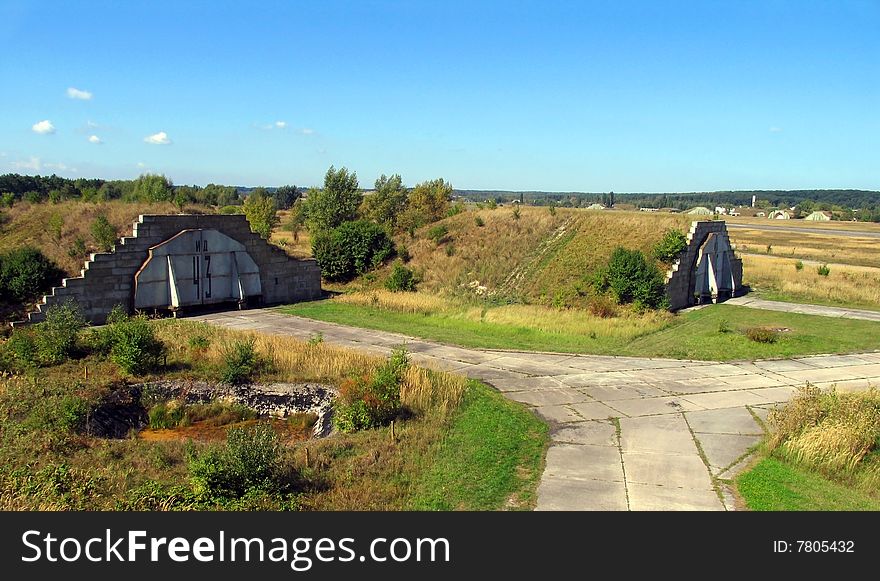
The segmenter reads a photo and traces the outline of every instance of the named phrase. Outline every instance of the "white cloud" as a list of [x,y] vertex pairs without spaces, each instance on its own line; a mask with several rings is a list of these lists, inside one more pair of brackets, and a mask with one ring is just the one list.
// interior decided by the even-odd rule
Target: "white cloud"
[[10,162],[10,164],[14,169],[19,170],[28,170],[39,171],[42,167],[41,161],[39,157],[31,156],[28,160],[24,161],[19,160]]
[[303,128],[299,130],[302,135],[310,135],[314,134],[314,130],[310,128]]
[[136,166],[139,168],[143,168],[147,166],[142,162],[137,162]]
[[32,130],[36,133],[41,134],[51,134],[55,132],[55,126],[48,120],[42,120],[32,126]]
[[67,89],[67,94],[68,98],[78,100],[91,100],[93,96],[91,92],[71,87]]
[[772,133],[778,133],[783,131],[784,130],[780,127],[776,126],[771,126],[768,130]]
[[283,129],[287,127],[287,123],[288,122],[279,120],[274,123],[275,128]]
[[166,132],[162,131],[148,136],[143,139],[147,143],[157,145],[167,145],[172,143]]
[[104,142],[96,135],[92,135],[88,137],[88,141],[93,144],[101,144]]

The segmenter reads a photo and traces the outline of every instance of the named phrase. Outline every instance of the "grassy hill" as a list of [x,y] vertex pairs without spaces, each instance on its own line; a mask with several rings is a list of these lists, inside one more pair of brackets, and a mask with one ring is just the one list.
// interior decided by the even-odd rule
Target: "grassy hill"
[[[91,231],[91,225],[99,215],[104,215],[115,229],[118,237],[131,235],[132,225],[140,214],[154,213],[173,214],[180,212],[172,203],[159,203],[155,204],[114,201],[95,204],[76,201],[67,201],[56,204],[42,203],[37,204],[19,203],[0,214],[0,252],[26,245],[34,246],[40,250],[70,276],[78,276],[89,253],[99,250]],[[193,206],[185,208],[184,212],[205,213],[207,209]],[[85,253],[76,248],[77,237],[84,241]],[[52,231],[51,223],[61,223],[60,234]]]
[[[421,277],[420,289],[459,296],[482,295],[492,298],[558,306],[583,306],[584,281],[598,268],[604,265],[615,247],[637,248],[648,253],[669,227],[686,231],[691,221],[690,217],[672,214],[650,214],[634,212],[557,209],[553,215],[547,208],[521,207],[518,220],[514,215],[514,207],[505,207],[464,212],[418,230],[413,238],[406,234],[397,238],[398,247],[405,246],[411,257],[409,264]],[[436,227],[446,227],[449,233],[439,243],[429,237]]]

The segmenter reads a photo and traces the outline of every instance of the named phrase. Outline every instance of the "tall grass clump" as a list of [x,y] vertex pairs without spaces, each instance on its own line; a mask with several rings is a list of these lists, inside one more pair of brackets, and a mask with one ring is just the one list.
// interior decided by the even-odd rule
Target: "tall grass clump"
[[395,349],[385,363],[371,373],[353,376],[341,384],[334,410],[334,424],[341,432],[353,432],[382,426],[387,424],[401,413],[401,383],[409,364],[408,355],[405,349]]
[[808,384],[789,404],[773,411],[769,418],[772,431],[768,444],[770,452],[775,452],[785,458],[821,471],[831,476],[854,477],[863,484],[875,487],[880,484],[880,452],[877,447],[880,436],[880,393],[875,389],[858,393],[841,393],[834,389],[824,391]]
[[256,339],[252,336],[227,343],[223,348],[223,364],[220,378],[222,382],[234,385],[238,385],[249,382],[257,370],[260,362],[256,349]]

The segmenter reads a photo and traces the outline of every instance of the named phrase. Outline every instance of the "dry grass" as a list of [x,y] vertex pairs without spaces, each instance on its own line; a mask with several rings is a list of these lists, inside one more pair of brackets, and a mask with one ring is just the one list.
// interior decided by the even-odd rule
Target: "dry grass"
[[[7,219],[0,226],[0,251],[24,245],[31,245],[40,249],[70,276],[78,276],[87,256],[71,257],[68,253],[77,237],[81,237],[85,242],[88,253],[96,251],[97,247],[90,230],[92,223],[98,215],[103,214],[114,227],[119,237],[132,235],[132,225],[140,214],[156,213],[161,214],[175,214],[180,211],[172,203],[145,204],[116,201],[94,204],[75,201],[68,201],[57,204],[20,202],[4,213]],[[54,215],[63,219],[60,239],[56,239],[47,226]],[[203,213],[208,211],[205,207],[187,206],[183,212]]]
[[799,261],[795,259],[748,255],[743,257],[744,271],[744,282],[753,288],[762,291],[771,291],[802,300],[873,307],[880,307],[880,268],[853,266],[837,264],[830,265],[830,275],[821,277],[817,272],[817,263],[805,263],[802,270],[797,270],[795,264]]
[[334,300],[347,304],[372,307],[390,311],[423,314],[445,313],[453,311],[455,307],[452,301],[443,297],[423,292],[410,293],[406,292],[398,293],[377,289],[372,291],[349,293],[338,296]]
[[290,210],[282,210],[278,212],[279,221],[278,225],[273,231],[270,241],[284,249],[289,255],[300,259],[312,257],[311,240],[310,234],[307,230],[303,229],[297,233],[296,240],[290,231],[286,229],[286,224],[288,223],[290,215]]
[[[224,346],[235,340],[254,338],[258,354],[270,363],[267,368],[271,370],[272,379],[283,381],[303,381],[326,382],[337,384],[351,376],[371,373],[383,363],[384,358],[322,342],[313,344],[290,337],[232,330],[192,322],[175,320],[163,320],[157,326],[157,334],[168,344],[179,350],[185,350],[189,339],[196,336],[206,337],[210,343],[201,355],[211,362],[219,364],[223,360]],[[401,387],[401,399],[403,404],[417,413],[437,413],[442,417],[457,408],[466,386],[465,377],[410,366]]]
[[[776,257],[811,260],[865,266],[880,267],[880,238],[872,237],[840,236],[832,228],[821,234],[798,232],[773,231],[733,228],[729,230],[731,240],[737,247],[738,251],[747,254],[768,254]],[[793,226],[813,228],[813,224],[800,222]],[[771,252],[766,251],[769,244]]]
[[769,418],[773,431],[768,443],[770,451],[777,451],[786,458],[831,475],[852,478],[862,486],[874,490],[880,483],[880,460],[877,449],[880,432],[880,393],[873,388],[865,392],[849,393],[839,393],[834,389],[825,392],[808,384],[786,407],[775,409]]

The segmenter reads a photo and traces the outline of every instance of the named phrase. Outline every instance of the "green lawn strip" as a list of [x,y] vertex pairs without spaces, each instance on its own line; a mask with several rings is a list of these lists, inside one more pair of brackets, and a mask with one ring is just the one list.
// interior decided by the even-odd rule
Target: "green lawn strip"
[[[749,360],[769,358],[780,358],[819,353],[840,353],[880,349],[880,323],[868,321],[760,310],[731,305],[719,304],[685,314],[686,323],[637,338],[627,345],[619,354],[627,355],[709,360]],[[742,333],[746,328],[757,326],[791,330],[779,333],[778,340],[772,343],[759,343],[751,340]],[[731,331],[724,333],[718,331],[722,321],[726,321]]]
[[[281,312],[331,322],[398,333],[465,347],[640,356],[702,360],[747,360],[788,357],[822,353],[842,353],[880,349],[880,323],[867,321],[769,311],[724,304],[714,305],[681,315],[679,323],[626,342],[612,338],[550,333],[534,329],[467,320],[441,315],[426,315],[394,312],[367,307],[338,303],[328,300],[286,306]],[[757,343],[744,335],[742,331],[753,326],[791,329],[780,334],[775,343]],[[719,331],[721,321],[726,321],[730,332]]]
[[576,353],[613,353],[621,344],[620,340],[601,337],[594,339],[587,336],[551,333],[530,328],[467,320],[438,314],[427,315],[389,311],[368,307],[338,303],[329,300],[295,304],[282,308],[282,312],[313,319],[371,329],[399,333],[439,342],[475,348],[565,352]]
[[508,400],[492,389],[476,381],[471,381],[461,407],[452,421],[450,428],[430,466],[414,485],[414,492],[407,508],[415,510],[494,510],[508,508],[528,509],[534,507],[537,484],[542,472],[544,455],[548,444],[548,427],[523,406]]
[[750,510],[763,511],[853,511],[880,510],[880,500],[826,478],[821,475],[783,461],[767,456],[751,468],[736,477],[737,490]]

